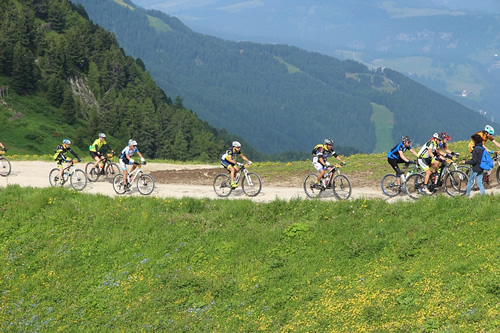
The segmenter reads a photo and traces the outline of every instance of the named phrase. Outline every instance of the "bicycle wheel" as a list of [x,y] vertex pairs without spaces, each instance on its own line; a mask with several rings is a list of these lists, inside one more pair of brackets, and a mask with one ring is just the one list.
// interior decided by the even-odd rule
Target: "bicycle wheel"
[[232,188],[230,179],[229,175],[225,174],[218,174],[215,178],[213,183],[213,187],[216,194],[221,197],[225,197],[229,196],[232,191]]
[[386,174],[382,179],[381,183],[381,187],[384,194],[390,197],[393,197],[398,195],[401,191],[401,187],[398,185],[397,180],[397,176],[394,174]]
[[49,180],[50,186],[54,187],[55,186],[59,185],[59,174],[60,170],[59,168],[55,168],[51,170],[49,174]]
[[499,166],[496,171],[496,179],[498,184],[500,184],[500,166]]
[[11,171],[11,166],[10,162],[7,158],[3,157],[0,157],[0,176],[5,177],[9,175]]
[[87,178],[84,171],[80,169],[75,169],[74,173],[71,175],[70,180],[71,185],[75,190],[80,191],[81,191],[86,187],[87,183]]
[[411,175],[410,175],[406,181],[406,190],[409,197],[416,200],[420,198],[425,195],[421,190],[423,186],[425,177],[420,173],[415,173]]
[[142,174],[138,179],[137,183],[137,187],[139,192],[144,195],[148,195],[152,193],[154,189],[155,185],[155,183],[153,177],[147,174]]
[[122,194],[126,192],[125,186],[123,182],[123,175],[119,174],[120,175],[116,175],[113,179],[113,188],[117,194]]
[[89,181],[91,182],[95,182],[99,179],[100,175],[100,173],[96,171],[95,167],[93,162],[89,162],[88,164],[87,162],[85,169],[85,173],[87,176]]
[[444,186],[446,193],[452,196],[464,195],[465,194],[468,181],[467,175],[461,171],[457,170],[454,170],[445,175]]
[[105,172],[107,180],[111,182],[114,178],[116,175],[121,174],[120,169],[117,163],[108,163],[105,168]]
[[262,182],[260,178],[256,173],[250,172],[246,175],[242,175],[243,178],[242,183],[242,189],[244,193],[248,196],[253,197],[259,194],[261,190],[262,186]]
[[319,197],[324,190],[322,186],[320,184],[316,184],[315,182],[318,176],[317,174],[313,173],[311,173],[305,177],[303,185],[304,190],[307,196],[311,198],[315,198]]
[[351,196],[352,190],[351,182],[350,181],[346,175],[341,174],[336,176],[333,180],[333,184],[332,188],[334,196],[338,199],[341,200],[347,200]]

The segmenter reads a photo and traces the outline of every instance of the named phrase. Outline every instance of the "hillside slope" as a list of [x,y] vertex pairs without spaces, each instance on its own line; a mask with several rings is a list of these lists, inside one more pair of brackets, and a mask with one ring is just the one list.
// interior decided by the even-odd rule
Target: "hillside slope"
[[[365,152],[374,151],[378,138],[371,117],[373,113],[372,103],[387,107],[393,115],[391,138],[395,141],[403,135],[410,135],[419,143],[423,143],[432,133],[445,130],[458,139],[466,139],[474,132],[484,127],[487,119],[460,104],[434,92],[398,73],[388,69],[372,71],[365,66],[352,61],[340,61],[334,58],[284,45],[263,45],[246,42],[235,43],[193,32],[177,19],[157,11],[145,11],[128,2],[78,0],[86,9],[92,19],[114,32],[123,47],[133,55],[142,59],[160,86],[167,91],[181,94],[187,106],[194,109],[200,117],[215,125],[236,132],[258,148],[267,152],[277,152],[285,150],[307,150],[325,137],[333,137],[340,145],[353,146]],[[435,119],[445,119],[445,124],[437,124]]]
[[[0,9],[0,86],[8,88],[8,93],[2,94],[0,106],[1,141],[14,152],[37,154],[50,154],[63,138],[70,138],[78,151],[88,154],[88,147],[100,131],[106,133],[112,148],[119,152],[131,138],[136,139],[143,154],[148,158],[218,160],[233,138],[224,130],[219,130],[201,120],[192,112],[183,106],[181,97],[177,97],[174,101],[157,86],[149,73],[145,71],[142,61],[126,55],[111,33],[90,22],[84,9],[65,0],[42,0],[34,2],[30,0],[8,0],[2,2]],[[249,146],[248,151],[255,151]]]

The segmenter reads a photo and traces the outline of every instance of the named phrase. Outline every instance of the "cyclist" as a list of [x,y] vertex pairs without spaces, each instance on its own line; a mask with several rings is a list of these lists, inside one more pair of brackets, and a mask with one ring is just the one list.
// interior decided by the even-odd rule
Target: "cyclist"
[[317,178],[313,186],[316,187],[320,187],[319,183],[320,179],[324,176],[325,172],[331,170],[332,168],[329,162],[327,162],[327,158],[331,156],[335,157],[340,161],[342,166],[346,164],[337,154],[333,149],[334,140],[328,138],[325,139],[323,144],[319,144],[315,146],[312,152],[313,156],[312,162],[313,166],[319,173]]
[[145,160],[143,156],[139,151],[137,147],[137,142],[131,138],[128,142],[128,146],[125,147],[122,151],[119,158],[120,160],[120,166],[123,172],[123,182],[127,191],[130,191],[130,185],[128,181],[127,173],[127,165],[132,165],[131,173],[135,170],[137,166],[133,163],[135,162],[132,157],[136,152],[140,158],[142,163],[146,164]]
[[81,160],[77,154],[70,148],[71,142],[69,139],[65,139],[62,141],[62,145],[58,145],[55,150],[55,153],[53,157],[56,162],[57,162],[59,170],[59,183],[62,184],[63,180],[63,169],[64,169],[62,165],[63,162],[71,163],[72,161],[73,160],[67,158],[65,155],[68,151],[69,152],[79,161],[77,162],[81,162]]
[[417,161],[420,166],[425,172],[424,185],[422,190],[425,194],[432,195],[428,188],[428,183],[431,173],[437,171],[439,166],[440,162],[442,162],[441,156],[438,150],[439,147],[442,143],[443,139],[440,134],[434,133],[433,137],[421,148],[419,152]]
[[388,162],[394,170],[396,172],[397,180],[398,185],[401,185],[401,177],[403,173],[397,164],[404,163],[407,165],[416,163],[408,159],[404,154],[405,151],[408,150],[414,155],[418,157],[417,153],[411,146],[412,139],[408,136],[403,136],[402,141],[394,147],[388,152],[387,157]]
[[252,163],[246,156],[242,154],[241,149],[241,143],[237,141],[232,141],[232,147],[227,150],[221,157],[221,163],[230,173],[231,185],[233,188],[237,188],[238,184],[234,182],[234,178],[235,174],[239,171],[236,160],[236,158],[239,154],[243,160],[247,161],[248,165],[251,165]]
[[451,136],[446,132],[443,132],[439,135],[441,136],[443,140],[438,149],[439,149],[440,155],[444,156],[447,158],[449,158],[453,156],[459,156],[459,154],[451,151],[448,147],[447,143],[451,140]]
[[472,166],[472,170],[470,175],[468,181],[466,189],[466,196],[469,196],[471,191],[472,186],[475,180],[479,188],[481,195],[485,194],[483,183],[483,177],[486,172],[482,172],[484,171],[480,166],[481,161],[484,150],[483,144],[483,137],[476,133],[471,137],[475,145],[472,154],[472,159],[467,161],[462,161],[462,163],[470,164]]
[[101,152],[102,148],[105,148],[109,150],[114,154],[114,150],[109,146],[105,140],[106,136],[104,133],[99,133],[99,137],[89,146],[90,155],[95,161],[94,167],[95,167],[97,173],[99,173],[100,172],[99,163],[103,160],[105,159],[105,155]]

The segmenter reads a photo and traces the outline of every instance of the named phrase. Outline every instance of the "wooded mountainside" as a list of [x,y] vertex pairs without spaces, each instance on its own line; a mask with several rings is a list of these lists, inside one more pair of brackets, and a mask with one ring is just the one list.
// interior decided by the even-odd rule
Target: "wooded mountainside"
[[247,42],[231,42],[193,32],[177,19],[158,11],[146,11],[128,1],[118,2],[111,0],[74,0],[84,5],[92,20],[114,32],[123,48],[132,55],[141,58],[159,86],[171,94],[183,96],[185,105],[211,124],[239,134],[258,149],[267,152],[277,152],[285,150],[307,150],[325,137],[332,137],[338,144],[352,146],[365,152],[373,152],[377,139],[374,122],[370,121],[373,111],[371,103],[385,106],[392,112],[394,121],[392,135],[395,143],[403,135],[410,135],[418,143],[424,143],[434,132],[449,131],[455,140],[468,138],[487,123],[486,118],[460,104],[432,91],[401,74],[389,69],[372,70],[361,64],[350,60],[340,61],[334,58],[284,45],[264,45]]
[[[112,34],[88,20],[88,16],[82,6],[73,4],[65,0],[0,0],[0,82],[9,88],[9,95],[0,106],[1,122],[4,143],[15,139],[5,137],[10,129],[13,133],[33,121],[22,116],[21,111],[29,114],[29,110],[8,110],[10,101],[22,100],[23,108],[32,109],[38,116],[50,118],[50,125],[41,124],[18,140],[32,140],[27,146],[33,153],[50,152],[45,145],[60,141],[64,137],[70,137],[82,151],[88,151],[88,146],[97,136],[98,132],[105,132],[116,144],[114,150],[122,149],[130,138],[136,139],[143,154],[148,158],[213,161],[218,159],[231,141],[239,137],[230,136],[225,130],[218,130],[199,118],[192,112],[184,108],[181,96],[172,101],[156,84],[149,73],[145,71],[143,62],[126,55]],[[73,130],[62,133],[58,126],[70,124]],[[247,145],[245,150],[249,156],[260,155]],[[9,111],[20,113],[20,117],[9,118]]]

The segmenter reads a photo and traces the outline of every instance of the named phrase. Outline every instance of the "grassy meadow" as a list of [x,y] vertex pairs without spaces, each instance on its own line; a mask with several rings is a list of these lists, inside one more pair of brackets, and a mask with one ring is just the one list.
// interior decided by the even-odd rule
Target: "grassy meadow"
[[500,278],[499,274],[500,196],[448,197],[426,198],[420,201],[389,204],[382,200],[357,200],[345,202],[330,202],[315,200],[274,201],[269,203],[255,203],[250,200],[168,199],[137,197],[109,197],[75,192],[62,188],[33,189],[10,186],[0,190],[0,332],[27,331],[128,331],[201,332],[302,332],[319,331],[342,332],[497,332],[500,325]]

